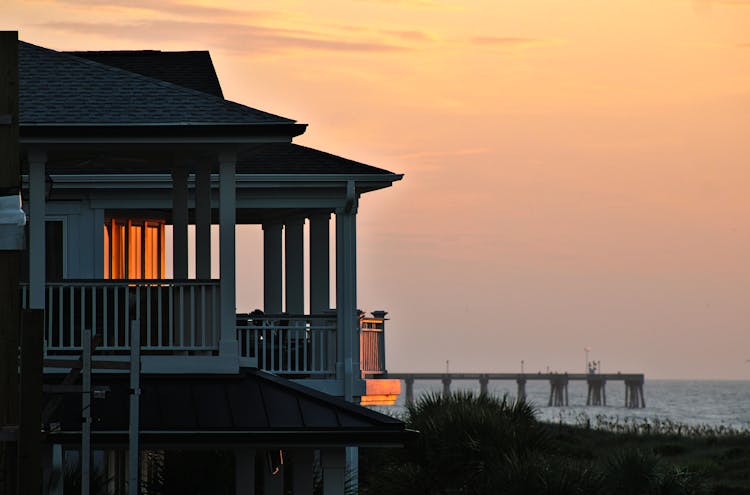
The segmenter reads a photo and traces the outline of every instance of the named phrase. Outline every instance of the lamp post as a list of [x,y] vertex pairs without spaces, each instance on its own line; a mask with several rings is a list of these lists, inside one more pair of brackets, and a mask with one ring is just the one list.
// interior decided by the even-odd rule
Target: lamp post
[[584,373],[588,374],[589,370],[589,353],[591,350],[591,348],[587,346],[585,348],[584,346],[585,356],[585,364]]

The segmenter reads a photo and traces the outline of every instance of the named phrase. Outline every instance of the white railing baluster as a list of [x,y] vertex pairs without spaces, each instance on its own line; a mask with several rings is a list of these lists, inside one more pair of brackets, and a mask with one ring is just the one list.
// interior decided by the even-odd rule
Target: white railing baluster
[[195,326],[196,322],[196,311],[197,307],[195,295],[195,286],[191,284],[190,288],[189,304],[190,326],[190,338],[189,347],[194,347],[196,344]]
[[157,288],[157,316],[158,320],[157,323],[157,333],[158,335],[157,346],[162,346],[164,342],[163,337],[163,317],[162,298],[163,286],[159,285]]
[[109,344],[109,334],[108,315],[109,313],[108,308],[109,304],[108,295],[108,289],[106,285],[102,285],[102,299],[103,303],[102,314],[102,321],[103,319],[102,330],[103,346],[106,348]]
[[146,313],[147,311],[146,320],[146,337],[147,341],[142,347],[148,348],[152,346],[152,315],[151,292],[152,285],[148,285],[145,287],[146,293]]
[[174,337],[174,285],[169,283],[168,288],[168,318],[169,316],[168,324],[169,346],[175,346],[176,344]]

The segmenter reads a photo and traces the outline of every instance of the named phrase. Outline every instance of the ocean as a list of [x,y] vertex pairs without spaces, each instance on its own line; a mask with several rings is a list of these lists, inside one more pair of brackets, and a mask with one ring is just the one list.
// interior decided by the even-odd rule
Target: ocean
[[[600,414],[609,418],[630,419],[660,419],[688,425],[724,426],[739,429],[750,430],[750,381],[651,380],[647,379],[644,386],[645,409],[628,409],[624,407],[625,385],[621,382],[611,382],[606,385],[607,407],[585,406],[587,390],[585,382],[569,382],[569,407],[548,407],[549,383],[541,381],[528,381],[526,385],[527,399],[536,406],[538,418],[544,421],[576,423],[584,416],[594,419]],[[513,399],[516,394],[516,383],[512,381],[489,381],[489,393],[501,396],[506,394]],[[415,399],[426,392],[442,392],[442,383],[438,381],[416,381],[414,385]],[[469,390],[479,393],[478,381],[454,380],[451,385],[451,390]],[[394,406],[380,407],[377,409],[390,414],[403,412],[405,386],[402,381],[402,392]]]

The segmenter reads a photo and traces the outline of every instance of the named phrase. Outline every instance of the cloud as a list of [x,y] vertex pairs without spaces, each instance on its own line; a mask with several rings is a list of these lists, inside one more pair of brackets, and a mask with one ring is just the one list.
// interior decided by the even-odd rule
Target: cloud
[[535,38],[517,37],[484,36],[478,36],[470,39],[470,42],[477,45],[503,47],[516,47],[537,46],[537,45],[549,43],[549,40],[544,40]]
[[405,159],[422,158],[428,158],[450,156],[460,156],[479,155],[487,153],[490,150],[487,148],[465,148],[467,149],[451,150],[441,150],[427,151],[411,152],[397,155],[397,158]]
[[744,48],[750,48],[750,42],[746,42],[748,43],[741,43],[737,44],[737,47]]
[[199,5],[178,0],[50,0],[54,3],[68,5],[73,7],[90,9],[91,7],[124,9],[129,10],[146,10],[165,14],[189,17],[199,16],[217,18],[249,18],[269,17],[277,14],[267,11],[256,11]]
[[344,52],[397,52],[407,50],[406,47],[378,40],[345,38],[335,37],[329,34],[299,29],[288,29],[222,22],[193,22],[173,20],[151,20],[128,23],[49,22],[39,25],[48,29],[79,34],[98,35],[134,41],[141,41],[150,46],[155,42],[182,41],[189,39],[198,45],[257,54],[288,52],[297,49]]
[[400,38],[405,40],[412,41],[433,41],[434,37],[422,31],[416,30],[383,30],[382,33]]

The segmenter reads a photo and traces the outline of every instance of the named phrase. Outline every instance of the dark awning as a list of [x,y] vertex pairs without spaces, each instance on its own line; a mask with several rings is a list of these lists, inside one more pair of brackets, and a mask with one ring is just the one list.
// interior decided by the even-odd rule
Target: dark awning
[[[265,446],[401,445],[413,435],[401,421],[261,371],[244,369],[239,375],[143,375],[141,383],[140,436],[142,444],[188,444],[197,445],[236,444]],[[125,444],[128,438],[130,388],[128,374],[94,375],[94,386],[108,386],[110,390],[105,399],[94,399],[92,409],[94,443]],[[52,418],[48,441],[62,443],[79,442],[81,427],[81,402],[79,394],[65,394],[63,401]],[[60,382],[58,377],[47,377],[49,383]]]

